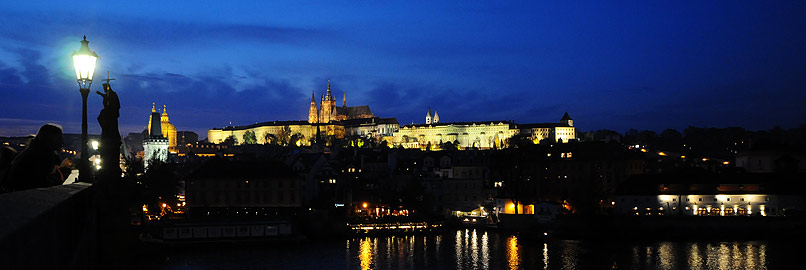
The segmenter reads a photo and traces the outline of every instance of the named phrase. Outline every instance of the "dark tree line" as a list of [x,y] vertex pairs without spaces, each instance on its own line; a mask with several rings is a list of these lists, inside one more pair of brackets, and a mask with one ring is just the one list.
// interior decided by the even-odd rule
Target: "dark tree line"
[[644,147],[676,152],[687,152],[697,154],[708,154],[729,156],[738,152],[753,150],[785,150],[806,151],[806,124],[790,129],[784,129],[780,127],[775,127],[769,130],[752,131],[739,127],[717,128],[706,128],[690,126],[681,132],[674,129],[665,129],[659,135],[656,131],[630,129],[623,134],[610,130],[600,130],[586,133],[581,137],[591,140],[604,141],[617,140],[626,145],[640,145]]

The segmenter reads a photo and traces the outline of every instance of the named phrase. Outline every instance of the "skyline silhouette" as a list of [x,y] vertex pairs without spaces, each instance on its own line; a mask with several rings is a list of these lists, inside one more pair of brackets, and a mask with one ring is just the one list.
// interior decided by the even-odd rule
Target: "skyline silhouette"
[[[349,105],[367,105],[380,117],[396,117],[401,124],[421,123],[428,108],[438,109],[443,122],[478,121],[505,119],[520,123],[555,122],[567,110],[582,131],[608,129],[623,132],[630,128],[660,131],[667,128],[740,126],[752,130],[764,130],[777,126],[789,128],[803,124],[806,111],[801,109],[806,83],[803,52],[806,4],[800,3],[774,3],[721,6],[707,3],[699,5],[651,3],[623,6],[616,4],[502,4],[364,3],[348,6],[335,3],[313,3],[309,6],[261,4],[219,6],[170,3],[158,5],[91,3],[78,7],[64,2],[0,4],[5,23],[0,28],[0,64],[0,85],[5,97],[0,103],[0,134],[6,136],[28,135],[45,122],[62,124],[67,134],[80,132],[80,102],[69,54],[77,49],[84,34],[100,57],[93,90],[102,89],[99,81],[108,70],[121,97],[121,134],[145,130],[151,103],[166,104],[178,129],[197,132],[203,139],[210,128],[269,121],[306,119],[311,91],[324,92],[330,77],[335,97],[347,92]],[[89,112],[101,111],[101,98],[89,97]],[[90,134],[100,133],[100,126],[90,124]]]

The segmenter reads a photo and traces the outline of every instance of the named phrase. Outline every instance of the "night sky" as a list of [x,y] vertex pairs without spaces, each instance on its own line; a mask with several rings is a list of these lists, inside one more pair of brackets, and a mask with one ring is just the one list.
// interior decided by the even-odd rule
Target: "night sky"
[[[459,1],[444,3],[401,1],[292,1],[284,5],[259,1],[126,1],[122,3],[59,1],[32,4],[27,1],[3,1],[0,12],[0,137],[31,134],[46,121],[61,124],[67,133],[80,133],[81,100],[70,55],[85,34],[92,50],[101,55],[92,91],[101,90],[101,81],[109,70],[122,103],[120,123],[121,134],[143,131],[147,124],[152,102],[167,105],[172,123],[180,130],[196,131],[204,139],[209,128],[268,121],[306,119],[312,90],[323,94],[329,77],[339,105],[345,91],[349,105],[369,105],[376,116],[397,118],[401,124],[422,123],[428,108],[437,109],[442,122],[494,120],[513,120],[519,123],[557,122],[567,110],[580,130],[610,129],[623,132],[630,128],[660,130],[667,128],[741,126],[752,130],[798,126],[806,122],[806,4],[802,1],[749,2],[737,1],[655,3],[651,1],[534,4],[529,1],[501,4],[490,1]],[[101,133],[95,118],[101,108],[101,98],[93,93],[89,98],[90,133]]]

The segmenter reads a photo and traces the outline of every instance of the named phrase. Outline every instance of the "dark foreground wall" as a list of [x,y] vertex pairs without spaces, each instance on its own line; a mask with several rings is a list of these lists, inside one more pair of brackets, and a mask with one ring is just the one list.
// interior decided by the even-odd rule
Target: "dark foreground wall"
[[0,268],[5,269],[91,269],[97,253],[96,246],[96,218],[89,184],[78,183],[74,184],[0,194]]

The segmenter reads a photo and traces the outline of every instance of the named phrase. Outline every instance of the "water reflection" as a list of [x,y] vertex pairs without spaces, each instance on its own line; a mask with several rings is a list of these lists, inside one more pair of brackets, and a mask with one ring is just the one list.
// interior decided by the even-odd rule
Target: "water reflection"
[[497,231],[471,230],[462,229],[439,235],[389,236],[356,238],[332,243],[313,242],[281,247],[245,249],[227,249],[175,251],[168,258],[156,259],[154,265],[138,268],[151,269],[343,269],[346,263],[348,269],[588,269],[777,269],[790,269],[802,263],[802,249],[792,248],[793,244],[761,241],[700,242],[670,241],[624,242],[610,241],[569,240],[534,238],[513,235]]
[[[372,269],[373,251],[371,243],[369,238],[361,239],[360,246],[360,252],[359,256],[361,269],[364,270],[368,269]],[[377,254],[377,248],[374,253]]]
[[510,269],[519,269],[520,262],[520,258],[518,252],[518,241],[517,237],[513,235],[508,237],[507,242],[507,247],[506,254],[508,264]]
[[[542,239],[525,241],[516,235],[510,235],[499,232],[461,229],[446,235],[394,236],[348,240],[348,254],[351,241],[357,245],[355,257],[361,269],[372,269],[376,268],[395,269],[446,267],[458,269],[538,269],[580,269],[583,265],[600,264],[595,268],[645,269],[767,269],[767,244],[763,242],[683,242],[663,241],[643,243],[599,243],[574,240],[562,240],[546,241]],[[440,247],[442,241],[448,241],[452,247],[448,257]],[[443,256],[450,261],[442,261]]]

